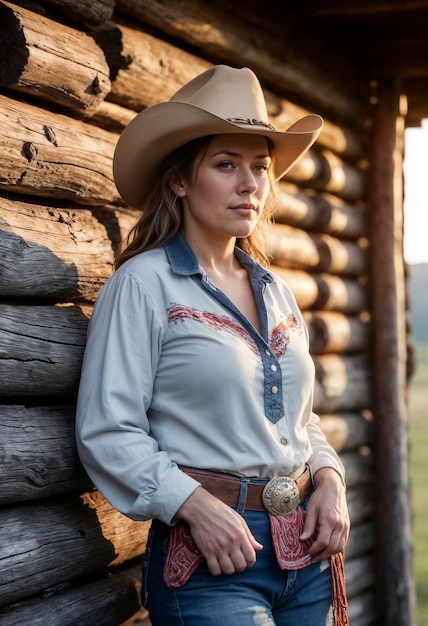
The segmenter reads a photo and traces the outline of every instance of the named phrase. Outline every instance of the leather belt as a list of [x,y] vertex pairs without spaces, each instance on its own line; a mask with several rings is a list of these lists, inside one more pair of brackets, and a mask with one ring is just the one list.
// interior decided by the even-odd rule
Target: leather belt
[[313,486],[309,467],[307,464],[301,475],[295,479],[288,476],[276,476],[266,483],[252,482],[251,479],[235,477],[228,474],[214,473],[202,470],[181,467],[185,473],[200,483],[202,487],[229,506],[237,508],[243,499],[245,510],[266,511],[274,515],[287,515],[293,512],[310,494]]

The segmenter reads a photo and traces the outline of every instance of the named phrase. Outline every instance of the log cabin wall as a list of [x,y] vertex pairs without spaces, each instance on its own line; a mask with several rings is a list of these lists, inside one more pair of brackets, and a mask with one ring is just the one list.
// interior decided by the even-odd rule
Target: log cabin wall
[[[315,409],[321,416],[323,430],[345,463],[352,530],[345,564],[352,626],[376,624],[372,393],[370,361],[370,287],[367,258],[367,219],[366,208],[369,89],[355,79],[342,89],[331,79],[314,90],[313,68],[305,66],[293,41],[287,49],[278,33],[223,3],[93,0],[51,0],[37,4],[0,2],[1,57],[0,62],[0,222],[0,381],[2,442],[1,451],[0,532],[0,625],[120,625],[143,617],[138,600],[140,564],[149,524],[132,522],[112,509],[92,486],[78,460],[74,442],[74,408],[88,320],[99,289],[111,273],[115,252],[138,214],[120,200],[111,175],[112,154],[120,131],[140,109],[168,98],[184,83],[216,62],[254,68],[265,89],[272,123],[281,130],[306,113],[319,112],[326,120],[320,140],[281,182],[275,223],[271,228],[272,267],[290,283],[307,322],[316,369]],[[345,72],[338,62],[337,73]]]

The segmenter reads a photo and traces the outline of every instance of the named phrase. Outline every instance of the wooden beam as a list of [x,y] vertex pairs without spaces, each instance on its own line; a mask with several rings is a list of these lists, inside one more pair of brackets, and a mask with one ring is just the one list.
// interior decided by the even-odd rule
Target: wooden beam
[[2,26],[0,36],[2,51],[0,59],[0,84],[16,90],[28,93],[58,105],[67,107],[73,111],[85,111],[89,114],[96,110],[110,90],[109,68],[102,51],[91,37],[80,30],[68,27],[24,8],[5,2],[0,2],[0,19]]
[[377,101],[373,111],[371,161],[369,191],[369,226],[371,246],[371,280],[373,335],[374,420],[376,434],[377,518],[377,574],[380,621],[384,626],[412,626],[415,622],[415,600],[411,556],[412,552],[409,486],[409,469],[406,406],[406,356],[407,352],[406,327],[405,279],[403,255],[403,206],[402,169],[404,134],[404,121],[400,108],[401,86],[393,79],[383,78],[378,80]]
[[93,205],[121,201],[113,179],[111,164],[114,150],[118,136],[101,128],[83,122],[36,106],[0,95],[0,131],[2,138],[0,149],[0,187],[8,191],[35,196],[49,197],[55,201],[64,200]]

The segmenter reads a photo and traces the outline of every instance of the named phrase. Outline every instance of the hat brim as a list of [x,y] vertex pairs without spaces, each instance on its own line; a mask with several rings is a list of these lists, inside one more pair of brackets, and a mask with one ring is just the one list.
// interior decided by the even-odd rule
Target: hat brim
[[273,144],[275,155],[275,179],[280,179],[309,148],[317,139],[322,129],[323,121],[319,115],[309,115],[302,118],[285,131],[275,131],[263,126],[241,125],[227,121],[205,110],[186,103],[178,102],[165,102],[153,106],[144,110],[135,117],[122,132],[116,147],[113,160],[113,173],[116,185],[121,196],[128,204],[138,209],[143,208],[145,200],[150,192],[158,174],[159,168],[164,158],[173,151],[191,140],[204,136],[222,134],[253,134],[269,137]]

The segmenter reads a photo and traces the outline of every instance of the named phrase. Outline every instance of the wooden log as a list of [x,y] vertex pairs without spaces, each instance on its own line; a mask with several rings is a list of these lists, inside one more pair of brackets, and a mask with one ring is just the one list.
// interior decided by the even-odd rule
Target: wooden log
[[370,555],[371,556],[365,556],[347,561],[345,561],[345,574],[348,597],[352,598],[361,594],[366,591],[375,587],[376,582],[374,557]]
[[2,43],[3,53],[0,59],[0,85],[8,87],[76,111],[84,110],[88,113],[94,112],[110,90],[109,68],[102,51],[91,37],[80,30],[74,29],[34,12],[2,0],[0,4],[0,20],[2,27],[0,39]]
[[340,453],[358,449],[363,446],[373,446],[374,433],[373,418],[370,411],[366,410],[356,413],[342,413],[326,415],[326,414],[320,416],[321,422],[321,428],[327,439],[336,451]]
[[367,287],[359,281],[347,279],[325,273],[313,274],[298,270],[283,268],[273,264],[271,269],[285,280],[293,292],[301,309],[320,310],[333,310],[348,314],[358,314],[367,310],[368,300]]
[[89,2],[86,0],[44,0],[44,5],[48,5],[55,8],[62,15],[75,22],[81,27],[82,24],[88,27],[92,27],[96,25],[101,24],[112,18],[115,4],[115,0],[92,0]]
[[3,435],[0,445],[1,467],[0,471],[2,488],[0,492],[0,504],[2,505],[59,495],[78,490],[92,488],[92,484],[82,467],[77,454],[74,430],[75,406],[37,406],[31,407],[7,405],[1,407],[0,424]]
[[315,354],[360,352],[364,351],[369,347],[370,335],[371,329],[368,320],[364,320],[357,316],[347,316],[341,313],[324,311],[312,312],[304,312],[304,318],[309,331],[311,352]]
[[268,234],[269,250],[273,263],[282,267],[304,269],[319,272],[327,272],[347,276],[358,276],[366,271],[366,257],[365,250],[356,243],[338,239],[326,234],[314,234],[283,224],[273,224],[269,229]]
[[317,147],[304,154],[285,175],[285,179],[291,182],[305,185],[314,189],[330,193],[352,202],[361,201],[365,198],[367,191],[367,182],[365,172],[357,167],[345,162],[339,157],[328,150],[320,151]]
[[358,239],[366,236],[367,226],[367,219],[365,211],[360,206],[348,204],[329,194],[320,194],[301,189],[296,186],[282,182],[278,188],[274,218],[276,222],[283,223],[310,231],[323,232],[345,239]]
[[141,564],[137,563],[126,568],[114,568],[109,574],[93,572],[88,583],[77,586],[68,582],[58,584],[42,590],[37,598],[20,601],[10,606],[0,609],[0,626],[10,626],[14,624],[38,626],[77,626],[94,626],[94,615],[96,615],[96,623],[106,626],[117,626],[132,617],[137,615],[142,619],[147,616],[147,612],[141,610],[139,597],[141,585]]
[[352,526],[353,525],[362,524],[373,519],[376,507],[375,498],[371,484],[366,483],[349,489],[347,491],[347,502]]
[[93,30],[92,34],[108,60],[113,78],[110,93],[108,99],[120,106],[139,111],[158,102],[167,100],[186,83],[198,74],[211,67],[211,63],[154,36],[146,32],[135,23],[131,24],[123,20],[118,20],[114,23],[111,22]]
[[5,396],[58,395],[74,395],[77,390],[86,338],[86,332],[88,320],[82,308],[77,306],[33,306],[0,304],[0,394]]
[[373,484],[374,474],[374,465],[373,454],[371,450],[368,446],[363,446],[360,450],[356,451],[341,453],[341,459],[345,468],[346,484],[348,488],[356,487],[365,484]]
[[356,411],[370,406],[372,392],[370,374],[367,359],[360,355],[345,356],[331,355],[314,356],[316,373],[314,403],[314,409],[318,414],[327,413],[334,413],[344,411]]
[[91,123],[97,125],[106,130],[116,133],[121,133],[122,131],[136,115],[135,111],[126,108],[109,101],[103,101],[100,105],[96,112],[91,115]]
[[93,205],[103,205],[112,202],[121,202],[113,180],[111,168],[112,158],[118,135],[89,124],[0,95],[0,130],[2,137],[2,145],[0,149],[0,187],[11,192],[54,198],[56,202],[66,200]]
[[0,197],[0,295],[11,297],[45,297],[54,298],[58,301],[71,301],[77,299],[93,299],[112,272],[114,259],[121,242],[137,219],[139,212],[113,207],[97,207],[91,210],[58,208]]
[[[297,35],[294,25],[288,33],[286,24],[282,24],[281,33],[267,37],[265,28],[256,24],[250,24],[236,13],[236,4],[227,12],[215,4],[201,3],[196,0],[162,0],[118,0],[117,5],[119,10],[163,31],[176,38],[183,39],[196,49],[201,50],[204,57],[218,59],[236,66],[250,66],[268,86],[273,85],[281,92],[288,93],[293,92],[299,100],[313,103],[322,110],[334,110],[335,114],[354,122],[358,119],[365,119],[367,104],[363,102],[367,95],[367,86],[362,85],[358,88],[362,100],[351,97],[349,85],[339,81],[336,85],[329,65],[328,72],[323,72],[320,63],[314,62],[313,50],[314,44],[313,38],[305,43],[306,31],[303,27]],[[311,55],[306,54],[311,49]]]
[[346,547],[345,557],[349,560],[365,555],[363,554],[373,553],[375,548],[375,525],[372,519],[364,524],[358,525],[351,524],[349,540]]
[[0,606],[5,607],[49,588],[98,571],[107,573],[107,569],[139,556],[144,552],[150,522],[135,522],[117,512],[102,497],[98,492],[91,492],[78,497],[28,504],[22,504],[18,507],[4,507],[0,512]]
[[370,590],[368,591],[350,598],[348,610],[349,623],[353,626],[373,626],[373,624],[378,624],[377,605],[375,590]]

